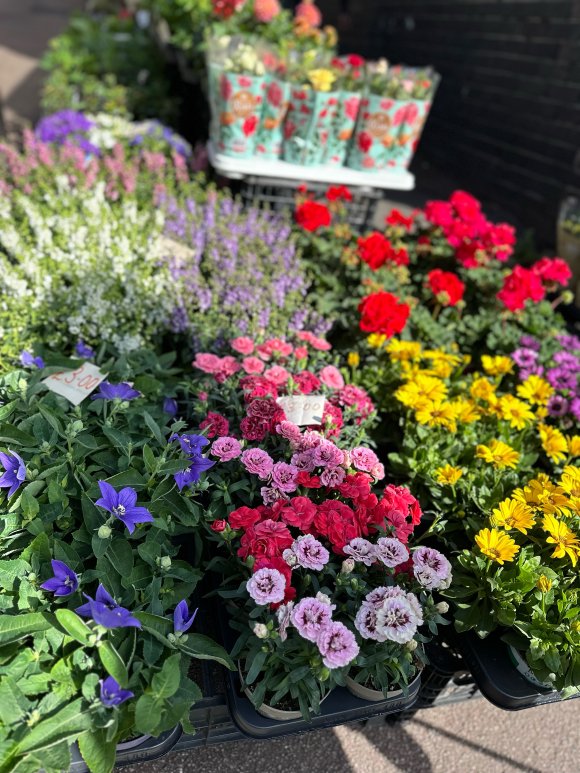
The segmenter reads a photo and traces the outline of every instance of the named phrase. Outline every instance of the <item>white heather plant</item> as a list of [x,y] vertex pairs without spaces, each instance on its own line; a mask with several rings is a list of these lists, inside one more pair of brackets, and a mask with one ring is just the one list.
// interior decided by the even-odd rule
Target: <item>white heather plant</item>
[[[46,192],[41,202],[24,193],[15,191],[0,203],[0,270],[3,276],[4,294],[2,301],[0,328],[23,325],[23,319],[34,328],[33,333],[51,348],[66,345],[80,338],[94,345],[106,340],[122,352],[134,350],[153,338],[163,329],[171,310],[169,271],[158,262],[156,246],[165,219],[159,210],[140,211],[134,199],[111,203],[106,196],[104,183],[98,183],[90,190],[76,189],[62,176],[57,179],[55,188]],[[26,315],[17,313],[26,306]],[[26,329],[18,332],[26,339]]]

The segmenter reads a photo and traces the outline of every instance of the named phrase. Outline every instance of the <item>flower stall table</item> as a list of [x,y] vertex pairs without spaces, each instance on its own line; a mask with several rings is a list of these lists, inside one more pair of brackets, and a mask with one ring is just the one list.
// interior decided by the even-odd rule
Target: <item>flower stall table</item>
[[415,176],[406,169],[385,170],[377,173],[363,172],[343,167],[317,166],[305,166],[278,160],[263,160],[259,158],[238,158],[218,153],[209,141],[208,152],[210,162],[218,174],[231,180],[239,180],[242,184],[241,196],[246,204],[267,204],[275,210],[293,209],[296,186],[303,183],[314,193],[322,192],[330,185],[348,185],[354,199],[349,204],[349,222],[352,227],[362,230],[370,226],[378,202],[386,190],[411,191],[415,186]]

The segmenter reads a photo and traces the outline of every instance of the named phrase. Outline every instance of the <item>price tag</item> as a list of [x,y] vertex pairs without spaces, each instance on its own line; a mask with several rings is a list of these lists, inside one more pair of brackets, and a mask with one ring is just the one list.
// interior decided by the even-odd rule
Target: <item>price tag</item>
[[277,402],[284,411],[288,420],[299,426],[317,425],[321,423],[325,405],[325,397],[320,395],[294,395],[277,398]]
[[107,374],[102,373],[97,366],[91,363],[85,362],[82,366],[75,370],[68,370],[55,373],[43,380],[43,383],[47,386],[49,390],[66,398],[75,406],[80,404],[106,378]]

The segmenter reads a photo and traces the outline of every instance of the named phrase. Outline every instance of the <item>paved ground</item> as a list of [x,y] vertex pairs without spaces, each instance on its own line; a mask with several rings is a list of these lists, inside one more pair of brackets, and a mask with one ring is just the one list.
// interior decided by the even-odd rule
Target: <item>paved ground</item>
[[[124,769],[125,773],[296,773],[481,773],[580,773],[580,759],[578,747],[580,720],[580,700],[514,713],[503,712],[482,700],[419,712],[414,719],[402,725],[381,725],[364,728],[349,726],[271,742],[239,742],[169,756],[154,763]],[[38,117],[38,91],[41,80],[38,59],[49,39],[64,27],[69,13],[83,5],[82,0],[0,0],[0,96],[4,103],[5,117],[13,126]],[[378,215],[378,223],[391,206],[419,206],[428,198],[447,196],[458,184],[424,163],[416,171],[420,184],[416,191],[385,202]]]

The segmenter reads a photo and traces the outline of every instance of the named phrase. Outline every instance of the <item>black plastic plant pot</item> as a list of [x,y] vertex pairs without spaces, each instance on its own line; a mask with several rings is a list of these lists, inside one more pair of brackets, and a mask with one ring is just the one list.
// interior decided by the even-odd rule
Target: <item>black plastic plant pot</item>
[[538,687],[521,674],[517,669],[507,644],[501,640],[501,632],[495,632],[483,640],[470,632],[457,636],[457,643],[481,693],[493,704],[503,709],[515,711],[562,700],[560,693],[554,690]]
[[246,736],[257,739],[264,739],[305,732],[368,719],[374,716],[391,714],[407,710],[413,705],[417,698],[421,681],[419,674],[409,686],[407,695],[401,695],[378,702],[369,702],[356,697],[344,688],[335,688],[321,704],[321,713],[308,721],[301,718],[284,721],[268,718],[258,713],[249,699],[243,694],[239,675],[229,671],[226,686],[231,715],[235,723]]
[[[177,743],[182,733],[182,729],[179,725],[156,738],[145,736],[126,743],[119,744],[117,750],[115,766],[119,767],[130,764],[148,762],[159,758],[169,753]],[[72,761],[68,773],[88,773],[88,769],[75,744],[72,749]]]

